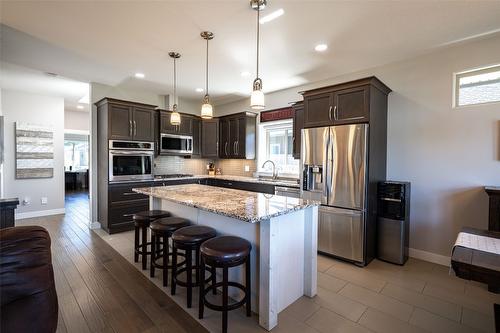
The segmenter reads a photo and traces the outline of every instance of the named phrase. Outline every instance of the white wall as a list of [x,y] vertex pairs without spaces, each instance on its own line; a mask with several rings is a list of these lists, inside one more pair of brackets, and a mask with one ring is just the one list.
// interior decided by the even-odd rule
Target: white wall
[[[393,180],[408,180],[412,184],[410,248],[448,256],[457,234],[462,226],[470,226],[487,229],[488,199],[482,187],[486,185],[500,185],[500,103],[452,109],[452,98],[453,72],[500,63],[500,36],[492,38],[474,41],[447,48],[409,60],[383,66],[361,72],[274,93],[266,94],[267,109],[282,107],[301,98],[298,91],[334,84],[372,75],[377,76],[394,91],[389,96],[388,143],[388,163],[387,178]],[[248,110],[249,100],[243,100],[239,102],[215,106],[216,116]],[[263,78],[265,85],[265,72]]]
[[67,130],[85,131],[89,132],[90,128],[90,113],[88,112],[73,111],[65,110],[64,113],[64,129]]
[[[5,154],[4,177],[4,197],[19,197],[20,202],[26,197],[31,197],[31,204],[26,206],[20,205],[15,213],[25,217],[30,216],[29,212],[39,212],[43,214],[64,212],[64,102],[63,98],[45,96],[6,90],[2,89],[2,97],[1,101],[5,124]],[[19,121],[40,125],[51,125],[54,129],[54,178],[34,179],[15,179],[15,138],[14,123]],[[41,205],[41,197],[48,197],[48,205]]]

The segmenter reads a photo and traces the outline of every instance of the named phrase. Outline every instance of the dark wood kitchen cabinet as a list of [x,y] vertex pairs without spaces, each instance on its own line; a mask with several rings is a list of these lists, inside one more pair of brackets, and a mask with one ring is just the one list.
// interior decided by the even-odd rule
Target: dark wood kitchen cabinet
[[180,125],[171,125],[170,120],[172,111],[160,110],[160,133],[170,134],[187,135],[192,135],[193,133],[192,123],[193,117],[192,115],[184,114],[181,113],[181,121]]
[[368,123],[370,120],[370,110],[373,105],[378,105],[380,99],[379,94],[387,96],[391,90],[375,77],[367,78],[336,85],[302,92],[304,99],[304,128],[360,123]]
[[303,102],[297,102],[292,105],[293,110],[294,108],[293,129],[293,154],[294,159],[300,159],[301,145],[301,131],[304,126],[304,106]]
[[113,140],[151,141],[155,141],[155,108],[156,106],[120,100],[108,98],[104,98],[96,103],[99,113],[107,118],[106,122],[108,127],[106,130],[108,139]]
[[193,158],[197,158],[201,157],[201,119],[197,117],[193,117],[191,121],[192,123],[192,127],[193,147],[193,151],[192,156]]
[[204,158],[217,158],[219,155],[219,119],[214,118],[207,120],[201,120],[201,156]]
[[219,141],[220,151],[219,157],[223,158],[240,159],[255,159],[256,139],[256,114],[248,112],[244,112],[225,116],[220,118],[220,137]]

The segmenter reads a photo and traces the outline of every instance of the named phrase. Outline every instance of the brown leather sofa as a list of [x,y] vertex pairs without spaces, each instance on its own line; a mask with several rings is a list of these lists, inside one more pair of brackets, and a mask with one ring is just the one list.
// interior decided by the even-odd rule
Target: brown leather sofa
[[58,304],[55,286],[50,247],[51,242],[49,234],[44,228],[36,226],[26,226],[24,227],[14,227],[0,230],[0,301],[1,305],[0,314],[1,327],[0,331],[4,333],[16,332],[56,332],[58,317]]

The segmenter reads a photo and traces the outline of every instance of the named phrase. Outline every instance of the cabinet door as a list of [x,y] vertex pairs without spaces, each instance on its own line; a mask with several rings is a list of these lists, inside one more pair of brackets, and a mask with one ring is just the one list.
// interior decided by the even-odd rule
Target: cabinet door
[[192,118],[192,126],[193,146],[193,151],[192,156],[195,157],[199,157],[201,154],[201,120],[197,118]]
[[202,157],[207,158],[217,158],[219,155],[219,119],[212,119],[210,120],[202,120],[202,129],[201,133],[202,137],[201,142],[201,153]]
[[229,154],[231,158],[236,158],[237,156],[237,149],[236,145],[238,140],[238,119],[236,118],[232,118],[230,119],[229,120],[229,141],[228,148]]
[[109,104],[109,118],[108,127],[109,139],[118,140],[128,140],[132,139],[133,135],[133,130],[132,107],[120,105]]
[[293,157],[296,159],[300,159],[301,143],[301,131],[304,126],[304,107],[302,106],[298,106],[294,108],[293,133]]
[[319,94],[321,95],[308,96],[304,98],[304,128],[313,127],[328,126],[333,125],[333,94],[331,93]]
[[162,112],[160,116],[160,132],[162,133],[173,134],[177,134],[177,126],[170,123],[171,112]]
[[369,121],[369,86],[363,86],[354,88],[336,91],[334,94],[334,124],[345,124],[367,122]]
[[230,131],[229,120],[227,119],[221,119],[220,122],[220,157],[223,158],[228,158],[230,155]]
[[154,110],[146,108],[134,107],[133,110],[133,136],[135,140],[146,141],[154,141],[154,132],[155,134],[154,125]]
[[191,135],[193,134],[192,123],[193,118],[190,116],[181,115],[181,123],[178,127],[178,132],[176,133],[183,135]]
[[236,151],[235,157],[240,158],[245,158],[246,154],[246,140],[247,132],[246,128],[247,122],[247,118],[245,117],[241,117],[237,119],[237,131],[236,141],[235,145]]

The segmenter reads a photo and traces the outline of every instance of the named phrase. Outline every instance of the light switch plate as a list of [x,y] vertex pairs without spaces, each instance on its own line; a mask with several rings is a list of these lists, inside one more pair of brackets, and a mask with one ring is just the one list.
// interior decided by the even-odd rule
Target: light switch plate
[[48,198],[46,197],[41,197],[41,204],[43,205],[47,205],[48,201]]
[[250,170],[250,169],[249,165],[245,165],[244,167],[244,171],[247,172],[251,171]]

